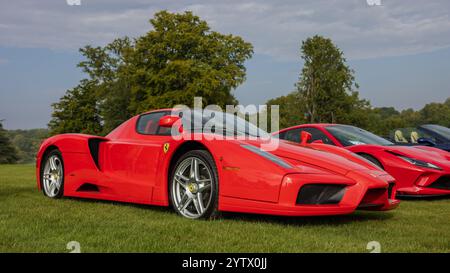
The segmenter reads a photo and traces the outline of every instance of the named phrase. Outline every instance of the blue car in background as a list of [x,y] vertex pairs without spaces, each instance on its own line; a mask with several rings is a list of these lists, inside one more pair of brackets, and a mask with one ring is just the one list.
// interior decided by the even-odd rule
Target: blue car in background
[[433,147],[441,149],[450,152],[450,128],[445,127],[440,125],[432,124],[427,124],[412,128],[401,128],[391,131],[389,138],[391,141],[398,145],[421,145]]

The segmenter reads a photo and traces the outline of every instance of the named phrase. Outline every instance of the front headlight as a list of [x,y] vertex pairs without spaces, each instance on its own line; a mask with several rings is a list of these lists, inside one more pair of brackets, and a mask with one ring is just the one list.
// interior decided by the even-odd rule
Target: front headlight
[[263,157],[269,160],[282,167],[289,169],[293,168],[293,166],[287,162],[276,156],[268,152],[264,151],[257,147],[250,145],[241,145],[241,147],[246,149]]
[[431,163],[419,160],[414,159],[407,157],[399,155],[397,155],[398,157],[407,162],[420,167],[429,168],[440,170],[442,170],[441,168]]

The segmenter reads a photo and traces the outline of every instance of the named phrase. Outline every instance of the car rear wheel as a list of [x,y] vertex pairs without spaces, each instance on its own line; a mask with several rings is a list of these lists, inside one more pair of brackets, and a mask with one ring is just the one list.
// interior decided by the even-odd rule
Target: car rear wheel
[[193,150],[186,153],[178,159],[171,174],[169,189],[170,189],[170,201],[175,211],[179,214],[187,218],[194,219],[206,219],[218,216],[218,178],[216,166],[212,157],[207,151],[201,150]]
[[46,155],[41,165],[41,169],[40,176],[44,195],[51,198],[59,198],[63,196],[64,176],[64,166],[62,157],[61,153],[57,150],[53,150]]

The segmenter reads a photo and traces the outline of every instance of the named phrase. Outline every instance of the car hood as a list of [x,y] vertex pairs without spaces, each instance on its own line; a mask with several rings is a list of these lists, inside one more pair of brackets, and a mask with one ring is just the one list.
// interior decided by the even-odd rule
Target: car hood
[[380,151],[385,151],[390,153],[399,155],[431,163],[445,169],[450,169],[450,153],[436,148],[425,146],[395,146],[365,145],[356,145],[347,147],[350,151],[357,152],[368,152],[377,150]]
[[450,153],[436,148],[424,146],[389,146],[384,148],[385,150],[391,152],[408,157],[415,159],[432,163],[438,166],[443,168],[450,169]]
[[[436,146],[432,146],[435,148],[446,151],[446,152],[450,152],[450,143],[439,143],[441,144],[436,144]],[[417,148],[425,147],[426,148],[431,148],[427,146],[417,146]]]
[[[351,171],[360,171],[374,174],[375,175],[385,175],[386,173],[375,166],[359,164],[353,160],[331,152],[317,149],[310,146],[303,146],[285,141],[280,140],[277,149],[269,152],[298,166],[304,164],[312,166],[343,175],[345,175]],[[261,143],[250,143],[257,146]]]

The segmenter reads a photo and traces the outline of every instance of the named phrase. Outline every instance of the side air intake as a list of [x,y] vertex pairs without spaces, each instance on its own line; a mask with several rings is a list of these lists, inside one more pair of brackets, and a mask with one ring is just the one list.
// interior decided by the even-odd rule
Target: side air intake
[[87,183],[86,183],[82,185],[77,189],[77,192],[99,192],[99,190],[97,186],[93,184]]
[[95,164],[100,171],[99,158],[99,147],[101,142],[107,141],[106,139],[96,138],[92,138],[88,140],[88,143],[91,156]]

